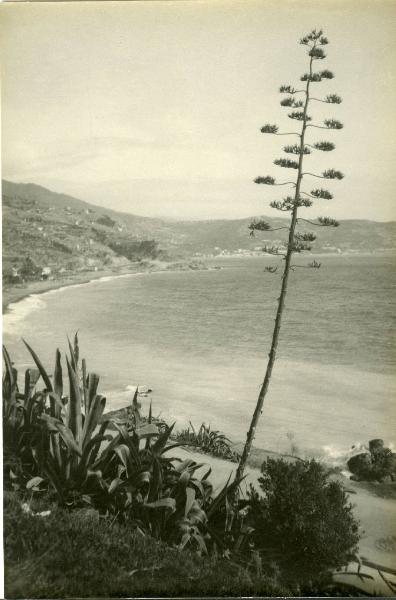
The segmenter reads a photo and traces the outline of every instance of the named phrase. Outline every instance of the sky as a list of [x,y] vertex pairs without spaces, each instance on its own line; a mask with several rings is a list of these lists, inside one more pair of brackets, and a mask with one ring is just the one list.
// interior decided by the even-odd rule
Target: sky
[[[253,184],[255,176],[269,174],[284,182],[296,173],[273,165],[273,159],[285,156],[281,147],[298,139],[263,135],[259,128],[266,122],[279,124],[281,131],[298,131],[298,123],[287,118],[287,109],[279,107],[279,85],[287,82],[297,87],[300,75],[307,70],[306,48],[298,44],[299,38],[314,27],[322,27],[331,44],[326,47],[328,58],[317,65],[335,72],[334,80],[315,85],[315,97],[337,92],[344,100],[340,106],[313,102],[310,112],[314,123],[331,116],[344,122],[343,131],[310,130],[308,141],[328,140],[336,143],[336,151],[306,156],[306,170],[318,173],[329,167],[345,172],[345,179],[325,185],[335,194],[332,201],[319,200],[306,215],[372,219],[380,221],[396,220],[396,120],[394,116],[396,50],[396,0],[303,0],[183,1],[171,2],[81,2],[1,4],[0,9],[0,45],[2,64],[2,177],[16,182],[31,182],[113,209],[147,216],[186,219],[234,218],[277,213],[269,208],[269,202],[287,195],[286,187],[274,188]],[[322,181],[306,175],[304,184],[306,191],[321,185]]]

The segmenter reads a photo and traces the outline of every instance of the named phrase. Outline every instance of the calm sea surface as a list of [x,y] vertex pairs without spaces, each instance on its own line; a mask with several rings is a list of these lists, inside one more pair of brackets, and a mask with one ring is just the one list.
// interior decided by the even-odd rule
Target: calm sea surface
[[[4,321],[4,340],[17,367],[22,370],[32,363],[20,340],[23,335],[52,371],[55,348],[66,349],[66,336],[79,331],[81,353],[87,360],[89,369],[101,374],[101,391],[107,395],[109,407],[121,406],[132,395],[128,387],[137,384],[151,386],[154,412],[181,425],[191,420],[198,425],[204,421],[239,441],[244,438],[265,370],[280,283],[280,275],[263,272],[269,258],[243,258],[212,261],[223,268],[218,270],[145,274],[109,279],[71,287],[28,298],[12,306]],[[396,376],[396,310],[396,259],[391,257],[344,257],[321,257],[322,269],[298,269],[292,273],[275,369],[255,445],[282,451],[289,449],[291,435],[302,451],[333,457],[356,442],[379,436],[390,442],[394,439]]]

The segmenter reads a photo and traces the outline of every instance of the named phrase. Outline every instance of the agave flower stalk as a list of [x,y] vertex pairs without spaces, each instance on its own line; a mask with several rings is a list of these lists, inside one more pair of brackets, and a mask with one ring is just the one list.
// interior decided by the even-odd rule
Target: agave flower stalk
[[[298,211],[299,207],[310,207],[313,201],[309,198],[329,200],[334,196],[325,189],[313,189],[310,193],[302,190],[303,176],[310,175],[325,179],[342,179],[343,173],[334,169],[328,169],[319,174],[303,171],[304,158],[316,150],[328,152],[336,148],[332,142],[320,141],[307,144],[305,140],[308,127],[339,131],[343,126],[341,122],[333,118],[325,120],[323,125],[316,125],[308,114],[308,110],[311,100],[319,100],[316,96],[311,98],[311,87],[328,79],[333,79],[334,75],[330,70],[313,71],[314,64],[326,58],[323,47],[329,43],[322,31],[314,30],[300,40],[300,44],[308,48],[309,71],[300,77],[300,81],[305,83],[304,90],[298,90],[290,85],[281,85],[280,93],[289,95],[279,103],[284,107],[301,109],[287,115],[302,125],[299,133],[292,133],[299,136],[299,144],[285,146],[284,151],[288,154],[294,154],[298,160],[278,159],[274,161],[277,166],[297,170],[296,181],[289,182],[294,188],[294,195],[286,198],[282,201],[271,201],[272,208],[290,213],[286,251],[281,252],[276,246],[266,246],[264,249],[267,253],[283,257],[284,265],[275,321],[265,374],[247,435],[246,441],[236,473],[235,482],[242,479],[255,435],[258,422],[263,410],[264,401],[267,394],[276,356],[290,273],[294,268],[292,261],[293,254],[309,250],[316,237],[313,233],[300,233],[296,230],[299,223]],[[330,217],[319,217],[316,222],[308,221],[314,225],[335,227],[339,224]],[[261,221],[253,221],[249,227],[252,235],[256,231],[268,231],[272,229]],[[278,135],[288,135],[280,133],[277,125],[270,124],[260,128],[263,133]],[[329,94],[319,101],[333,105],[341,103],[341,98],[335,94]],[[261,184],[276,185],[274,177],[268,175],[259,177],[254,182]],[[303,100],[294,100],[294,94],[303,94]],[[275,274],[277,269],[265,269]]]

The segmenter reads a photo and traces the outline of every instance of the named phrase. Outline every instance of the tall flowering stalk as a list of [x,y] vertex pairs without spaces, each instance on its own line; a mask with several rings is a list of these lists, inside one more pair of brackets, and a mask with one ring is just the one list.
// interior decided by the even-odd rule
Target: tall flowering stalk
[[[331,168],[319,173],[303,172],[304,157],[315,151],[329,152],[336,148],[332,142],[320,141],[308,144],[305,140],[308,128],[314,128],[330,130],[340,130],[343,126],[341,122],[333,118],[325,119],[322,125],[313,123],[308,111],[311,102],[319,102],[329,104],[340,104],[342,100],[337,94],[331,94],[319,99],[311,94],[311,86],[334,77],[333,73],[327,69],[314,71],[314,65],[327,58],[323,48],[329,43],[322,31],[313,30],[300,40],[300,44],[306,47],[309,61],[309,70],[299,79],[306,84],[300,90],[290,85],[282,85],[279,90],[282,95],[281,106],[291,110],[287,117],[302,124],[300,132],[279,132],[278,125],[266,124],[260,129],[262,133],[277,135],[294,135],[299,138],[298,143],[284,146],[283,150],[288,155],[295,156],[295,158],[280,158],[273,161],[276,166],[296,170],[296,179],[291,181],[278,182],[270,175],[257,177],[254,183],[269,185],[291,185],[294,189],[294,194],[283,199],[271,202],[270,206],[278,211],[290,212],[290,224],[283,229],[288,229],[288,239],[284,253],[277,246],[265,246],[264,252],[283,257],[284,266],[272,340],[265,374],[248,432],[243,452],[237,470],[235,479],[239,481],[243,476],[247,460],[249,456],[260,416],[263,410],[264,401],[268,390],[276,355],[290,272],[293,268],[292,261],[293,254],[311,250],[311,245],[317,237],[311,232],[300,233],[297,229],[300,221],[307,221],[311,224],[319,227],[338,226],[338,222],[330,217],[321,217],[309,221],[298,216],[298,208],[303,207],[310,207],[315,199],[333,199],[332,193],[322,188],[315,188],[307,192],[302,189],[303,180],[305,176],[332,180],[344,178],[340,171]],[[254,220],[249,227],[252,236],[257,231],[275,231],[265,220]],[[308,266],[316,267],[321,265],[315,261]],[[276,272],[275,268],[268,268],[268,272]]]

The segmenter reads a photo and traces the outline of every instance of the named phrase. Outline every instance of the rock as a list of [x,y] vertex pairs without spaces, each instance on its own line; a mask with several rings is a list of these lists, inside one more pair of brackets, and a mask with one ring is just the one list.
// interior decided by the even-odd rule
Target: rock
[[372,459],[370,453],[363,453],[352,456],[347,462],[348,468],[353,474],[361,479],[366,479],[370,472],[372,468]]
[[372,454],[376,454],[375,453],[384,449],[384,443],[382,439],[374,439],[369,441],[369,449]]

